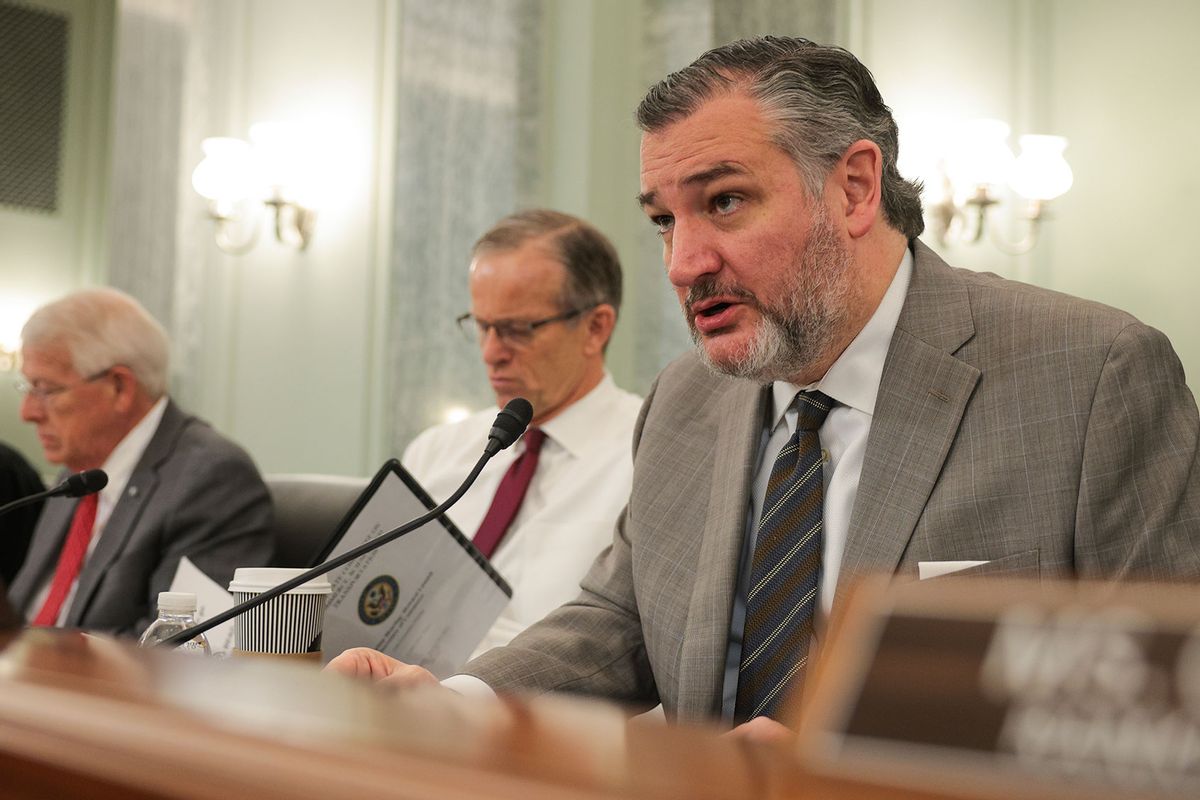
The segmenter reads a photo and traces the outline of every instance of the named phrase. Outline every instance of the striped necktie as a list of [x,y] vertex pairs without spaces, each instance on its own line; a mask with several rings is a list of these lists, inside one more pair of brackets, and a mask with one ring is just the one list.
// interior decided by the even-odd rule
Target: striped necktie
[[823,490],[822,453],[817,432],[835,401],[818,392],[799,392],[794,402],[799,412],[796,431],[776,457],[765,494],[753,558],[740,665],[735,721],[740,723],[758,716],[775,716],[794,679],[806,666],[809,642],[812,636],[823,543]]

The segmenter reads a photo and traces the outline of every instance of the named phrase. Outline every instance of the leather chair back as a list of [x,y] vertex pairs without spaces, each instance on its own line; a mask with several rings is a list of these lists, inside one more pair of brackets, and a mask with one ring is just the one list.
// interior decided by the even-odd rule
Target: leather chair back
[[274,502],[275,512],[273,529],[276,548],[275,565],[283,567],[312,567],[315,560],[356,500],[369,483],[369,478],[362,478],[315,474],[271,474],[263,477]]

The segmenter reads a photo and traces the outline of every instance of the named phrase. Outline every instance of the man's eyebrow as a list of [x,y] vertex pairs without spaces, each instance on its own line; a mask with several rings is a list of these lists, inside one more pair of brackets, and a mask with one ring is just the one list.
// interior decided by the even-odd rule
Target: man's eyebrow
[[[726,176],[746,174],[747,170],[740,165],[730,162],[721,162],[712,167],[690,175],[684,178],[680,185],[686,186],[706,184]],[[640,206],[644,207],[655,203],[656,193],[653,191],[639,194],[637,198]]]

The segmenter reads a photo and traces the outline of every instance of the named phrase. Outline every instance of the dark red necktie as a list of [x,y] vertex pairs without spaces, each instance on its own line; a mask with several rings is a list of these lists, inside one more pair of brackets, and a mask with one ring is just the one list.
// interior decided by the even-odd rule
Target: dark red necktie
[[98,506],[99,493],[94,493],[84,497],[77,505],[70,528],[60,555],[47,599],[33,621],[34,626],[54,626],[72,586],[79,574],[91,540]]
[[540,450],[546,435],[541,429],[531,428],[524,434],[525,450],[510,466],[501,481],[488,511],[473,540],[474,545],[486,557],[490,558],[517,514],[537,466]]

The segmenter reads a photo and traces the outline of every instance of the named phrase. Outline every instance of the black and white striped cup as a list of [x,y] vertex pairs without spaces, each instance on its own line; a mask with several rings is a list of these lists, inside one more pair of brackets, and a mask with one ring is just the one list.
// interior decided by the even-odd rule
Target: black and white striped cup
[[[319,660],[321,655],[321,637],[324,612],[332,586],[325,577],[318,577],[236,617],[234,621],[234,654],[264,654],[300,656]],[[228,590],[233,594],[235,603],[241,603],[305,571],[301,569],[256,567],[236,569]]]

